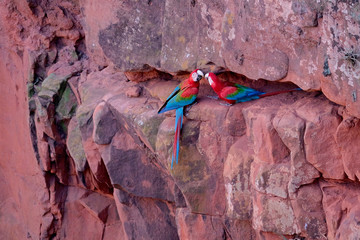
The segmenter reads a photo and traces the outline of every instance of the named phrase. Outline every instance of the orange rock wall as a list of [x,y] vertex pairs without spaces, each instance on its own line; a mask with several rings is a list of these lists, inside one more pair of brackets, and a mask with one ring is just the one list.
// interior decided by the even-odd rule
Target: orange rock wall
[[[355,1],[221,1],[188,1],[184,3],[169,1],[22,1],[7,0],[0,3],[0,130],[1,134],[0,183],[0,239],[356,239],[360,239],[359,218],[360,164],[358,160],[360,128],[357,95],[358,90],[360,5]],[[158,109],[176,85],[196,66],[206,71],[217,70],[222,80],[240,83],[265,92],[293,88],[296,84],[306,91],[288,93],[230,106],[208,97],[214,95],[208,83],[202,82],[197,104],[186,112],[181,138],[179,162],[172,171],[170,164],[174,131],[174,113],[157,114]]]

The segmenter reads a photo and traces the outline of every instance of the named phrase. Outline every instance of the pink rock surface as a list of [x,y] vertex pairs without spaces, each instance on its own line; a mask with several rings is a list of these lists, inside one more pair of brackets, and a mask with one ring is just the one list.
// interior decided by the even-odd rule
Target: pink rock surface
[[250,176],[250,170],[253,160],[253,152],[249,145],[248,139],[244,136],[234,143],[234,144],[230,149],[225,163],[224,164],[224,173],[223,173],[226,192],[226,214],[230,219],[249,220],[251,219],[253,209],[252,202],[252,192]]
[[148,198],[140,198],[128,196],[128,202],[124,202],[122,194],[117,188],[114,192],[115,199],[118,213],[121,220],[125,239],[178,239],[178,236],[175,225],[175,215],[173,205],[159,200]]
[[[102,232],[104,227],[101,221],[97,219],[89,212],[87,210],[83,205],[77,202],[70,202],[65,204],[65,208],[64,212],[62,228],[59,232],[59,238],[64,239],[82,238],[85,236],[90,236],[97,239],[102,239]],[[85,228],[81,226],[88,226]]]
[[105,102],[102,102],[98,104],[94,110],[93,117],[93,132],[92,137],[94,142],[99,145],[106,145],[110,143],[112,138],[115,134],[118,129],[117,128],[116,120],[109,108],[106,104]]
[[287,235],[292,235],[300,233],[300,230],[296,220],[296,217],[292,207],[289,201],[278,197],[274,197],[267,195],[257,193],[254,197],[253,225],[255,229],[266,232],[273,232],[278,234]]
[[307,161],[306,157],[306,153],[304,147],[304,142],[302,138],[305,130],[305,121],[297,116],[287,108],[279,111],[273,120],[273,124],[276,130],[284,143],[290,151],[290,165],[291,163],[290,171],[290,175],[291,175],[288,188],[290,198],[297,190],[301,185],[311,183],[315,179],[319,177],[319,172]]
[[[196,214],[190,213],[189,209],[183,208],[179,208],[176,212],[176,222],[177,222],[179,238],[182,239],[217,239],[226,238],[227,236],[226,232],[223,227],[222,220],[219,218],[206,215]],[[208,228],[209,225],[212,225],[212,228]]]
[[[343,166],[338,145],[335,140],[335,135],[336,129],[339,124],[339,118],[336,107],[331,104],[328,104],[324,101],[313,101],[310,103],[305,103],[298,108],[297,113],[299,115],[307,120],[306,127],[304,134],[304,142],[307,159],[316,169],[322,173],[325,178],[329,178],[340,179],[344,177],[343,172]],[[317,104],[319,111],[313,111],[310,115],[307,109],[312,104]],[[327,162],[323,160],[327,158]]]
[[326,221],[328,230],[328,237],[332,239],[351,238],[356,239],[358,236],[359,238],[360,230],[358,226],[358,221],[359,206],[355,203],[359,201],[359,190],[357,186],[353,184],[344,184],[334,183],[322,181],[320,185],[323,195],[323,206],[325,210]]
[[360,153],[358,148],[351,147],[353,143],[358,141],[360,137],[359,132],[360,134],[360,126],[359,119],[350,117],[343,120],[338,126],[336,133],[336,140],[341,150],[341,155],[342,161],[346,175],[352,180],[359,180],[360,178],[359,162],[353,160],[357,159],[358,154]]
[[306,239],[327,239],[327,229],[323,204],[321,190],[318,184],[311,184],[302,186],[297,193],[296,198],[293,200],[291,202],[295,214],[298,220],[298,224]]
[[[2,35],[0,39],[2,47],[0,51],[3,60],[0,63],[0,71],[1,75],[0,84],[0,129],[1,133],[0,144],[1,153],[0,164],[0,187],[2,191],[0,198],[1,205],[0,210],[0,238],[5,239],[16,239],[39,238],[39,234],[40,226],[43,220],[42,216],[49,210],[49,197],[45,179],[42,175],[42,172],[37,164],[38,160],[32,146],[29,128],[30,115],[29,112],[26,84],[26,72],[29,71],[27,59],[30,58],[28,54],[24,53],[25,63],[15,52],[6,50],[11,40],[10,36],[6,35]],[[0,26],[3,30],[5,21],[5,10],[1,2],[1,8],[0,15],[1,21]],[[25,71],[18,71],[22,69]]]
[[[247,128],[249,132],[250,140],[254,142],[254,152],[258,160],[271,164],[280,162],[289,155],[289,151],[282,141],[275,129],[272,123],[273,114],[277,112],[277,108],[268,108],[269,105],[266,105],[262,107],[255,106],[251,106],[245,109],[245,115],[247,126],[252,126]],[[274,106],[280,103],[273,102]]]

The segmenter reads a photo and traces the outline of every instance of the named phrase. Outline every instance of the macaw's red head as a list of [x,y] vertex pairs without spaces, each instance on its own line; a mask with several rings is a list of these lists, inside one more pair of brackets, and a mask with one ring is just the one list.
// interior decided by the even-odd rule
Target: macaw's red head
[[197,69],[193,71],[190,76],[191,76],[191,79],[195,82],[197,82],[201,80],[204,76],[203,72],[201,70]]
[[205,76],[205,77],[208,81],[210,85],[210,86],[215,87],[215,85],[219,83],[219,81],[217,77],[214,73],[210,72],[211,73],[207,73]]
[[219,79],[214,73],[210,72],[205,75],[205,77],[208,81],[211,87],[216,91],[218,91],[222,89],[223,88],[223,84],[222,83]]

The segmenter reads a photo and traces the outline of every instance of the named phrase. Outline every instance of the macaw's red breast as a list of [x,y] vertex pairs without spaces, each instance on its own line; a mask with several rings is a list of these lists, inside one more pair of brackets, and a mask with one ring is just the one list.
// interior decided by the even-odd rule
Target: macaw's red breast
[[198,82],[194,82],[190,77],[188,80],[183,82],[181,85],[181,89],[184,89],[180,96],[183,98],[188,98],[194,96],[192,95],[197,95],[199,90],[199,84]]
[[192,95],[197,95],[199,90],[197,89],[199,88],[193,87],[189,87],[191,88],[187,88],[181,95],[182,98],[188,98],[194,96]]
[[188,87],[192,87],[199,88],[199,82],[196,82],[194,81],[190,78],[188,78],[188,79],[182,82],[181,85],[181,89],[187,88]]

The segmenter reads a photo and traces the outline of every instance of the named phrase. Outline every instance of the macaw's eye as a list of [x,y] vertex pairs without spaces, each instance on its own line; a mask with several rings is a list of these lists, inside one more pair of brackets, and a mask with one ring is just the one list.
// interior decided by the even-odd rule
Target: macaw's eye
[[200,70],[198,70],[196,71],[197,75],[197,81],[199,81],[203,78],[201,77],[204,77],[204,75],[202,71]]

